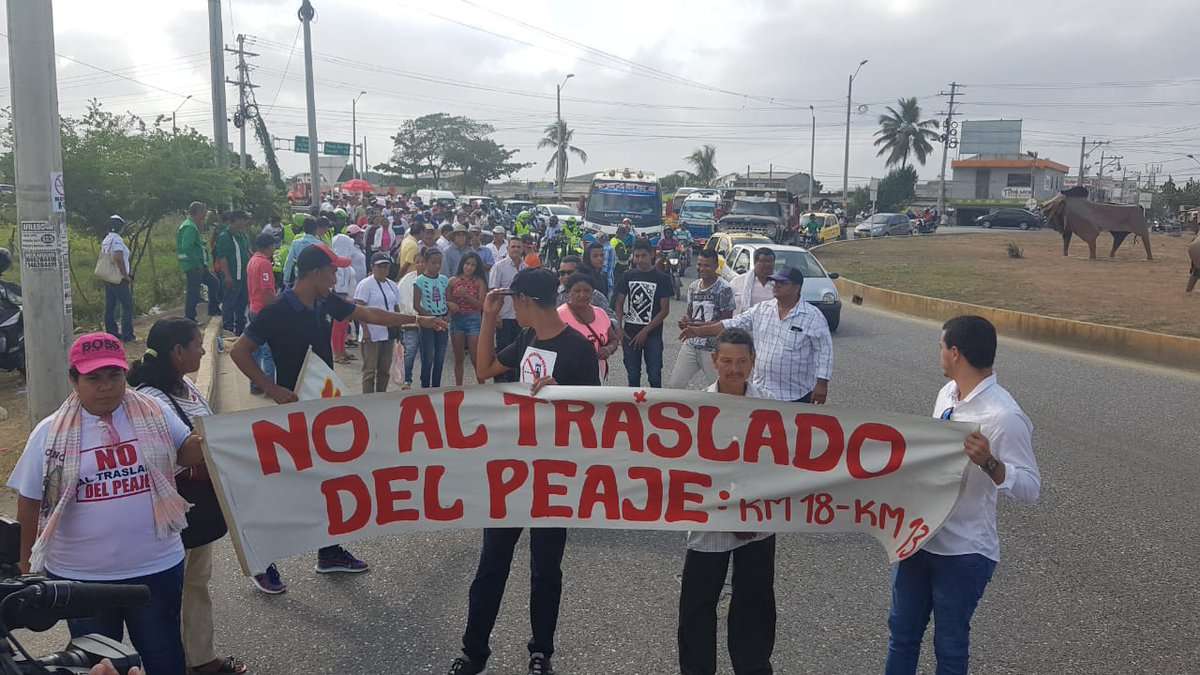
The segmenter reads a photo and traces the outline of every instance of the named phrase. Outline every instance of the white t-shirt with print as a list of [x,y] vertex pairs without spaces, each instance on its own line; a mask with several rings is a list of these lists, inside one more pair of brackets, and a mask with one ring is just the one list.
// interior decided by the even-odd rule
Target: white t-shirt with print
[[[389,279],[380,282],[372,275],[358,283],[354,295],[354,300],[363,302],[366,306],[394,311],[400,300],[400,290],[396,283]],[[388,340],[388,327],[364,322],[368,340],[372,342],[379,342]]]
[[[112,581],[150,575],[169,569],[183,561],[184,549],[179,533],[161,539],[156,536],[148,469],[143,463],[138,440],[123,407],[114,412],[112,421],[119,443],[111,444],[99,418],[84,411],[82,415],[81,457],[76,501],[68,506],[52,540],[47,545],[45,563],[47,571],[64,578],[85,581]],[[27,499],[42,500],[45,446],[53,419],[52,415],[39,423],[29,437],[23,453],[9,479],[8,486]],[[191,432],[173,410],[161,403],[174,446],[180,447]]]

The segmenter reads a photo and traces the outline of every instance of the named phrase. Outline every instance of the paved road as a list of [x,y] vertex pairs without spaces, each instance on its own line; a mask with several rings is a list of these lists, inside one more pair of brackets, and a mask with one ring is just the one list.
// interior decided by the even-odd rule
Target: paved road
[[[1006,341],[999,356],[999,377],[1032,416],[1043,479],[1042,503],[1034,508],[1003,505],[999,516],[1004,555],[975,620],[975,670],[990,673],[1194,673],[1200,671],[1200,583],[1195,572],[1200,540],[1195,494],[1200,475],[1194,410],[1200,395],[1200,379]],[[374,566],[370,574],[332,579],[312,574],[312,557],[290,559],[280,566],[291,589],[281,597],[261,596],[240,576],[228,541],[221,543],[214,578],[220,651],[245,657],[259,673],[441,673],[457,652],[466,609],[466,592],[478,556],[478,531],[391,536],[352,547]],[[563,675],[675,673],[674,629],[683,546],[680,534],[582,530],[571,533],[564,567],[566,576],[556,664]],[[882,549],[868,538],[850,535],[780,536],[777,572],[779,623],[775,663],[779,673],[856,674],[881,672],[887,639],[888,570]],[[927,415],[942,378],[936,368],[937,326],[859,308],[848,308],[835,342],[836,362],[831,398],[838,403]],[[528,548],[521,546],[493,641],[492,674],[524,674],[528,628]]]

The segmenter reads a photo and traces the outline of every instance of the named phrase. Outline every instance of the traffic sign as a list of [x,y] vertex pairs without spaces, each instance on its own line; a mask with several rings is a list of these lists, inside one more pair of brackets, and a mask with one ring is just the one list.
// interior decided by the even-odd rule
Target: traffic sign
[[344,143],[324,141],[324,154],[329,155],[333,155],[350,156],[350,143]]
[[307,153],[309,150],[309,138],[306,136],[297,136],[294,138],[293,149],[296,152],[303,152]]

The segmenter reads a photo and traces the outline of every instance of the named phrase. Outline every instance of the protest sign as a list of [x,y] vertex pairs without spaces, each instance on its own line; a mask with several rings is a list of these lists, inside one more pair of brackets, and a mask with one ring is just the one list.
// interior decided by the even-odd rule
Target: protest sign
[[864,532],[879,540],[892,562],[909,556],[928,540],[951,511],[960,492],[966,464],[962,441],[975,426],[924,418],[678,390],[551,386],[531,398],[528,385],[508,384],[318,399],[202,418],[206,457],[245,573],[260,572],[272,561],[330,544],[407,531],[500,526],[733,531]]
[[318,356],[310,348],[302,364],[301,370],[298,376],[295,392],[300,401],[327,398],[339,398],[347,388],[335,371]]

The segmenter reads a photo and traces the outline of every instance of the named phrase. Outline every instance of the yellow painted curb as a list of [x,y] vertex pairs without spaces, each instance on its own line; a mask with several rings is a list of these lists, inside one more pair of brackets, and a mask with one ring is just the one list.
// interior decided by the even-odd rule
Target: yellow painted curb
[[221,326],[220,319],[212,316],[204,328],[202,341],[206,354],[202,357],[199,369],[196,375],[195,383],[200,392],[209,403],[215,405],[214,396],[216,391],[217,369],[218,358],[216,344],[221,335]]
[[1191,370],[1200,372],[1200,339],[1052,317],[935,298],[870,286],[843,277],[834,281],[843,300],[918,317],[942,321],[958,315],[969,314],[983,316],[993,323],[1002,335],[1075,349]]

